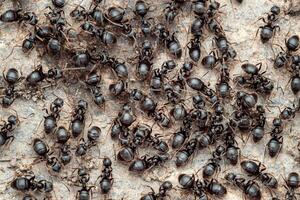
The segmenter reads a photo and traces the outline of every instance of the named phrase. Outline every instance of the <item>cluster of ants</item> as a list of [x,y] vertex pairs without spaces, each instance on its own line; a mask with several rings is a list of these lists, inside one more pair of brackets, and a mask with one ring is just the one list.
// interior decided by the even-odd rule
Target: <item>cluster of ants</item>
[[[278,156],[283,146],[284,126],[300,111],[300,100],[292,107],[285,107],[274,120],[270,132],[265,131],[266,119],[266,108],[258,103],[259,95],[266,99],[274,89],[274,82],[261,71],[262,64],[243,63],[240,68],[246,73],[233,78],[233,83],[242,90],[234,92],[231,85],[230,69],[237,57],[237,53],[228,39],[218,17],[222,5],[215,0],[171,0],[157,4],[141,0],[136,0],[133,7],[112,6],[105,9],[103,0],[93,0],[89,8],[78,4],[69,14],[70,19],[79,24],[79,31],[73,28],[67,20],[64,9],[66,4],[65,0],[52,0],[52,6],[48,6],[45,15],[47,23],[41,23],[38,16],[32,11],[24,12],[21,0],[17,9],[10,9],[0,14],[0,21],[8,25],[16,22],[30,32],[23,41],[21,47],[23,52],[28,55],[35,47],[41,57],[49,57],[55,60],[67,60],[67,64],[63,67],[58,64],[45,70],[45,66],[39,65],[26,76],[13,67],[3,71],[3,83],[1,97],[2,108],[9,108],[17,99],[41,94],[47,88],[68,83],[73,78],[88,91],[95,106],[105,111],[105,104],[113,102],[122,102],[122,107],[111,123],[110,136],[120,146],[114,160],[128,166],[128,171],[135,174],[140,174],[162,166],[173,158],[175,164],[178,168],[188,164],[197,153],[208,148],[215,147],[211,156],[202,168],[202,180],[197,177],[198,172],[194,174],[179,174],[178,180],[181,190],[193,195],[198,199],[205,200],[211,197],[222,198],[228,193],[224,183],[217,179],[223,162],[233,166],[240,164],[243,171],[253,179],[248,179],[241,174],[226,173],[224,177],[226,184],[241,190],[247,199],[257,200],[262,199],[262,188],[267,188],[273,200],[279,199],[277,190],[279,186],[277,178],[266,170],[266,166],[257,160],[245,159],[241,161],[241,151],[236,140],[238,131],[248,135],[245,144],[251,135],[254,143],[260,142],[268,133],[271,138],[266,145],[266,150],[271,158]],[[35,137],[32,142],[32,148],[38,157],[34,162],[45,162],[47,167],[51,172],[59,174],[73,160],[73,154],[79,159],[84,159],[98,142],[101,135],[101,129],[97,126],[90,127],[84,137],[86,115],[89,109],[88,102],[82,99],[74,106],[69,127],[59,126],[60,116],[65,101],[58,96],[50,105],[43,120],[44,138]],[[90,200],[96,188],[100,188],[101,193],[107,195],[113,187],[113,162],[109,157],[103,157],[102,171],[95,184],[91,184],[89,168],[82,166],[78,167],[68,179],[68,184],[79,188],[75,199]],[[300,90],[300,55],[296,53],[300,47],[299,36],[294,35],[285,40],[285,45],[274,59],[274,68],[287,68],[291,73],[291,90],[296,95]],[[55,186],[50,180],[36,178],[32,171],[24,171],[11,181],[10,187],[23,193],[23,200],[35,200],[33,192],[52,193]],[[174,28],[179,17],[188,8],[192,8],[192,21],[190,28],[191,38],[185,46],[189,55],[179,69],[176,60],[184,56],[182,45]],[[265,19],[261,18],[266,25],[259,27],[261,43],[268,43],[280,29],[277,23],[282,12],[280,7],[273,6]],[[0,125],[0,147],[14,140],[13,132],[19,124],[18,115],[12,115]],[[135,67],[127,67],[128,63],[112,54],[121,39],[129,41],[136,51],[135,57],[130,59]],[[300,185],[300,178],[297,172],[291,172],[285,180],[285,200],[294,200],[298,194],[296,190]],[[173,184],[168,180],[163,180],[157,193],[152,187],[150,192],[142,196],[140,200],[163,200],[169,196],[168,192],[173,189]],[[218,71],[218,79],[214,89],[193,72],[199,61],[205,69]],[[102,85],[104,81],[100,73],[101,68],[110,69],[116,80],[108,85],[108,92],[103,91]],[[202,55],[202,44],[207,33],[212,34],[213,50],[205,56]],[[159,49],[165,50],[172,59],[163,62],[161,66],[153,69]],[[161,130],[171,129],[176,123],[180,128],[173,132],[169,141],[163,134],[155,134],[153,126],[157,125]],[[139,149],[150,148],[156,152],[152,155],[139,156]],[[162,17],[153,16],[153,11],[160,7],[164,8]],[[138,116],[142,116],[153,122],[152,124],[138,123]],[[188,88],[193,91],[191,107],[186,99]],[[46,136],[55,142],[52,148],[45,141]],[[86,41],[86,48],[79,45],[76,41]],[[141,88],[131,86],[132,78],[136,84],[140,84]],[[231,110],[227,110],[230,101],[234,101]],[[296,12],[286,12],[292,16],[296,16]],[[161,105],[162,99],[166,104]],[[241,4],[243,0],[236,0]]]

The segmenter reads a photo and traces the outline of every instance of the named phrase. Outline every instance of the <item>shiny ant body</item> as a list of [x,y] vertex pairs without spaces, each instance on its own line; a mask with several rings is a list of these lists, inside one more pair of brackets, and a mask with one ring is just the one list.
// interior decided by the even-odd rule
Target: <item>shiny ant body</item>
[[254,89],[257,92],[268,95],[269,94],[271,93],[274,87],[274,85],[272,81],[268,78],[262,75],[266,72],[261,73],[259,72],[261,68],[262,64],[260,63],[259,63],[255,65],[248,63],[241,65],[241,68],[245,71],[247,75],[243,76],[240,76],[236,78],[238,84],[242,85],[248,88]]
[[60,116],[60,112],[64,103],[63,99],[62,99],[58,97],[51,103],[50,108],[50,113],[46,108],[46,111],[48,115],[45,117],[44,118],[44,129],[46,134],[48,134],[52,133],[55,129],[57,125],[57,120],[59,120]]
[[84,128],[85,118],[85,114],[87,110],[88,106],[88,104],[87,102],[83,100],[79,100],[77,105],[72,116],[72,118],[70,126],[71,132],[73,136],[74,137],[78,137],[82,132]]
[[169,156],[166,154],[160,155],[159,154],[149,157],[145,155],[140,158],[135,160],[131,163],[129,167],[129,171],[137,173],[141,173],[154,167],[160,165],[168,160],[169,160]]
[[212,179],[209,181],[206,180],[202,181],[198,179],[196,181],[195,175],[180,174],[178,178],[178,181],[181,186],[185,189],[190,191],[194,193],[195,197],[199,198],[200,199],[208,199],[208,194],[213,195],[220,198],[226,195],[227,193],[227,189],[220,183],[215,179]]
[[167,196],[167,192],[171,190],[173,186],[171,182],[169,181],[165,181],[160,185],[159,190],[159,192],[157,193],[154,192],[153,188],[149,187],[151,188],[151,192],[150,192],[147,194],[143,196],[142,196],[140,200],[157,200],[161,199],[162,200]]
[[40,180],[36,180],[36,178],[33,172],[26,172],[26,174],[21,175],[14,178],[10,184],[11,187],[16,190],[23,192],[36,191],[48,193],[52,191],[53,191],[53,183],[49,181],[44,179]]
[[276,189],[278,186],[278,182],[277,180],[272,174],[264,172],[262,172],[266,170],[266,167],[262,164],[260,162],[258,163],[252,160],[244,160],[246,161],[242,161],[241,164],[242,169],[246,172],[251,176],[256,176],[263,184],[265,186],[271,189]]
[[172,55],[179,59],[182,55],[182,49],[179,41],[175,35],[175,33],[171,34],[170,33],[165,25],[161,24],[157,24],[155,28],[155,33],[156,33],[159,40],[169,51]]
[[247,180],[241,177],[239,177],[235,174],[233,173],[229,173],[225,175],[225,179],[230,183],[242,190],[246,196],[250,199],[260,200],[262,195],[260,189],[260,187],[255,181],[251,180]]
[[17,69],[13,68],[10,68],[6,73],[5,75],[3,70],[3,77],[7,85],[4,89],[4,95],[3,93],[2,103],[3,107],[9,107],[13,103],[16,98],[20,96],[20,92],[17,90],[15,88],[18,83],[22,78],[20,74]]
[[113,184],[112,169],[112,163],[110,159],[108,158],[104,158],[103,162],[103,166],[102,173],[99,178],[100,178],[100,188],[102,193],[107,194],[111,189]]
[[281,150],[283,142],[283,137],[280,135],[283,131],[283,123],[281,118],[275,118],[273,121],[273,128],[271,132],[271,138],[267,144],[267,147],[268,153],[271,157],[275,157]]
[[56,172],[60,172],[61,168],[62,167],[60,162],[57,157],[51,156],[50,150],[48,146],[43,140],[36,138],[33,141],[33,149],[38,156],[40,156],[41,159],[46,161],[46,165],[51,167],[52,171]]
[[88,130],[87,141],[83,138],[81,138],[75,152],[76,156],[82,156],[86,155],[87,151],[93,146],[96,146],[96,143],[99,138],[101,133],[101,129],[95,125]]
[[19,121],[18,117],[14,115],[10,115],[7,119],[7,121],[5,121],[3,125],[0,125],[0,146],[2,146],[6,144],[14,139],[14,137],[12,133],[15,129],[19,122]]
[[269,10],[271,11],[267,14],[267,18],[260,18],[265,24],[264,26],[260,26],[258,30],[261,29],[260,36],[262,42],[265,43],[269,41],[273,36],[276,32],[276,30],[280,30],[280,28],[278,25],[274,25],[274,23],[278,20],[278,16],[280,13],[280,9],[278,6],[274,6]]

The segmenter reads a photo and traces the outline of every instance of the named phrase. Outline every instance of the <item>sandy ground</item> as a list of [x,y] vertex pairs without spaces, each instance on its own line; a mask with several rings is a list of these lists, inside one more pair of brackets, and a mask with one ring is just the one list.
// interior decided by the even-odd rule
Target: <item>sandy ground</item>
[[[31,167],[38,178],[47,178],[53,180],[55,189],[51,199],[75,199],[76,193],[80,188],[73,186],[68,186],[70,192],[63,183],[67,183],[64,178],[71,175],[78,165],[85,165],[90,169],[91,177],[90,183],[94,184],[102,168],[102,158],[106,156],[113,159],[113,170],[114,184],[110,194],[106,197],[100,194],[99,189],[95,189],[93,193],[93,199],[136,199],[151,190],[146,186],[152,186],[157,191],[161,180],[171,180],[176,190],[170,191],[170,199],[195,199],[192,195],[188,195],[180,190],[177,179],[178,175],[182,173],[194,173],[200,169],[211,155],[209,149],[199,151],[187,165],[177,169],[173,160],[166,163],[164,167],[156,168],[141,175],[137,175],[129,173],[126,165],[118,163],[114,158],[114,153],[119,147],[117,143],[112,141],[109,134],[110,124],[120,109],[121,103],[112,99],[108,100],[104,109],[97,108],[86,91],[77,85],[70,87],[65,86],[52,88],[45,91],[45,100],[30,100],[18,99],[9,109],[1,108],[0,113],[2,119],[6,119],[8,115],[14,113],[12,109],[16,110],[21,121],[19,127],[14,131],[15,139],[9,146],[1,147],[0,160],[4,160],[0,166],[0,199],[21,199],[22,195],[6,185],[14,178],[15,170],[7,167],[12,165],[25,166],[33,162],[35,154],[30,143],[36,137],[44,136],[43,129],[39,125],[45,113],[42,109],[49,106],[49,102],[54,100],[56,95],[65,98],[65,103],[59,124],[68,127],[70,119],[72,108],[81,97],[89,102],[87,117],[86,133],[90,124],[99,126],[103,131],[98,145],[91,150],[85,160],[73,159],[72,163],[63,168],[61,174],[54,174],[48,171],[43,161]],[[300,16],[291,18],[282,14],[278,23],[282,30],[276,34],[273,41],[266,44],[261,43],[259,37],[255,37],[257,28],[264,23],[257,20],[267,12],[275,4],[284,8],[289,4],[278,0],[269,0],[263,1],[259,0],[245,1],[239,5],[234,1],[232,5],[229,0],[219,0],[223,6],[218,18],[223,26],[229,40],[238,53],[238,60],[230,65],[232,78],[236,75],[242,73],[241,62],[247,60],[251,63],[263,62],[263,69],[268,71],[264,74],[284,89],[284,94],[275,88],[268,98],[259,97],[259,103],[265,103],[268,109],[267,116],[267,130],[270,130],[273,118],[278,115],[279,111],[278,107],[292,106],[293,101],[296,97],[291,92],[288,82],[290,75],[285,69],[274,70],[271,59],[275,58],[272,49],[272,43],[284,46],[284,39],[294,34],[300,33]],[[282,151],[276,159],[272,159],[264,155],[265,146],[271,136],[267,135],[256,145],[250,139],[245,145],[238,139],[242,154],[242,159],[250,158],[259,160],[265,164],[268,172],[272,173],[279,181],[280,187],[276,192],[282,200],[285,191],[283,178],[293,171],[300,173],[298,160],[299,154],[297,148],[300,126],[298,122],[300,116],[296,115],[295,119],[287,124],[284,130],[284,143]],[[15,48],[13,53],[9,58],[5,59],[15,45],[20,45],[24,37],[29,33],[25,30],[18,28],[18,24],[8,25],[0,23],[0,50],[1,70],[15,67],[26,75],[38,64],[45,66],[53,66],[60,63],[49,62],[47,59],[41,60],[33,50],[28,56],[22,52],[20,48]],[[176,27],[181,44],[185,46],[188,38],[186,32],[194,15],[184,11],[177,17],[178,23]],[[45,20],[42,13],[46,6],[50,5],[50,1],[29,1],[25,0],[26,10],[33,10],[41,15],[41,21]],[[228,185],[228,193],[224,199],[243,199],[242,192]],[[155,125],[153,132],[163,135],[167,140],[178,127],[176,123],[172,129],[161,129]],[[203,78],[204,82],[213,86],[218,77],[216,70],[210,70]],[[108,70],[104,70],[102,74],[103,80],[103,90],[107,91],[109,83],[115,79]],[[202,48],[203,56],[212,51],[211,38],[208,33]],[[199,62],[196,67],[193,76],[202,77],[207,71]],[[168,59],[166,54],[160,53],[155,56],[155,67],[159,67],[164,60]],[[222,165],[222,171],[233,171],[241,174],[239,167],[233,167],[229,165]],[[11,1],[5,1],[0,8],[1,12],[12,7]],[[65,8],[66,13],[73,9],[76,2],[69,0]],[[115,48],[114,55],[129,54],[124,48]],[[121,6],[128,3],[121,1],[106,1],[106,5],[117,4]],[[272,199],[267,189],[263,189],[263,199]],[[45,138],[51,147],[54,142],[50,135]],[[153,123],[147,119],[139,116],[138,121]],[[175,60],[180,67],[184,60],[184,55],[181,60]],[[222,172],[217,179],[224,183]],[[275,52],[279,52],[280,48],[273,46]],[[130,44],[120,42],[121,46]],[[146,152],[142,151],[138,153],[142,155]],[[89,5],[89,1],[82,4]],[[133,68],[133,64],[126,63]],[[78,142],[72,139],[73,144]],[[13,159],[10,163],[5,161]],[[133,1],[127,5],[133,5]]]

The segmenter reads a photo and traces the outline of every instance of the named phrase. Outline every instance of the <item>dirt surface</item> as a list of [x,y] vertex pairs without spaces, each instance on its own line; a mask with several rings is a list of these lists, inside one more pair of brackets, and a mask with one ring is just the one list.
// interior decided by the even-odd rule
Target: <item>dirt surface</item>
[[[8,187],[15,174],[15,169],[10,166],[26,167],[30,166],[38,178],[47,178],[54,181],[54,190],[51,199],[75,199],[76,193],[80,188],[69,184],[67,179],[78,166],[85,165],[90,169],[91,177],[90,183],[94,184],[102,169],[102,158],[106,156],[113,160],[113,173],[114,181],[113,188],[108,196],[101,195],[98,188],[93,190],[93,199],[139,199],[141,195],[151,191],[148,186],[152,186],[156,192],[162,180],[170,180],[175,188],[170,194],[170,199],[194,199],[194,197],[182,191],[179,187],[177,178],[179,174],[184,173],[190,174],[195,173],[204,166],[211,154],[210,148],[197,152],[191,161],[184,167],[176,168],[173,160],[169,161],[162,167],[157,167],[140,175],[131,174],[128,170],[128,166],[117,162],[114,153],[121,147],[112,140],[109,133],[111,123],[120,110],[122,104],[121,100],[108,97],[105,108],[100,108],[95,105],[83,85],[79,83],[69,86],[60,82],[60,85],[45,89],[44,100],[30,99],[32,100],[17,99],[10,108],[0,108],[1,119],[5,119],[16,110],[21,122],[14,132],[15,138],[11,144],[1,148],[0,181],[0,199],[21,199],[23,195]],[[240,5],[233,0],[233,4],[228,0],[218,0],[223,6],[218,18],[224,29],[229,40],[238,53],[238,61],[232,62],[230,69],[231,78],[243,72],[240,67],[242,62],[247,60],[251,63],[263,63],[262,70],[266,70],[265,75],[273,80],[275,84],[282,88],[284,92],[275,87],[270,96],[264,98],[259,96],[259,104],[264,104],[267,109],[267,130],[271,130],[271,122],[279,113],[279,108],[292,105],[296,96],[291,92],[289,84],[290,73],[286,69],[274,70],[272,63],[275,53],[280,52],[280,47],[271,44],[284,45],[284,40],[289,36],[300,33],[300,16],[296,17],[282,16],[278,22],[281,29],[272,41],[263,45],[256,35],[257,28],[264,23],[257,20],[262,16],[275,4],[285,10],[289,4],[282,1],[263,1],[259,0],[245,1]],[[40,124],[46,112],[42,109],[49,106],[50,102],[58,96],[66,100],[58,125],[69,127],[72,109],[78,100],[82,98],[88,101],[89,105],[85,130],[85,135],[90,125],[97,125],[103,130],[97,147],[93,147],[84,159],[74,158],[70,164],[64,167],[60,174],[55,174],[46,168],[45,162],[31,165],[36,157],[31,144],[33,138],[44,137],[43,128]],[[279,181],[280,188],[275,191],[282,200],[285,192],[283,178],[293,171],[300,173],[299,168],[299,152],[297,148],[300,126],[298,122],[300,116],[296,115],[295,119],[287,123],[284,129],[284,142],[282,150],[278,157],[273,159],[264,154],[266,144],[270,138],[268,134],[258,143],[253,143],[250,138],[246,144],[237,138],[242,155],[241,159],[255,159],[264,163],[268,172],[272,173]],[[12,67],[16,68],[26,75],[39,64],[49,68],[62,63],[45,58],[41,59],[35,50],[27,55],[22,52],[21,48],[15,47],[11,56],[7,58],[14,46],[21,45],[24,38],[28,33],[26,29],[20,27],[16,24],[9,24],[0,23],[0,67],[1,71]],[[194,16],[189,8],[184,8],[176,19],[177,25],[172,27],[178,31],[177,35],[184,49],[190,37],[188,33],[190,21]],[[243,199],[242,192],[233,187],[226,184],[224,178],[224,171],[230,171],[242,173],[240,169],[227,164],[222,164],[222,170],[217,179],[227,186],[228,193],[224,199]],[[206,70],[199,62],[195,68],[192,76],[200,78],[213,89],[218,76],[217,70]],[[132,46],[131,42],[120,40],[120,47],[114,48],[113,54],[124,59],[132,72],[135,66],[131,60],[135,52],[129,50],[128,46]],[[30,1],[24,0],[23,4],[27,10],[32,10],[39,14],[41,22],[46,20],[43,14],[47,5],[51,5],[51,1]],[[176,121],[171,129],[162,129],[156,125],[153,128],[153,133],[161,134],[167,141],[180,125]],[[109,70],[101,70],[102,80],[102,87],[105,95],[109,84],[116,79]],[[202,54],[206,56],[212,49],[211,35],[207,31],[205,40],[202,44]],[[163,51],[156,53],[154,61],[154,67],[160,67],[163,62],[170,58]],[[104,8],[112,5],[133,6],[134,1],[106,1]],[[79,2],[69,0],[64,9],[67,15]],[[134,123],[143,122],[152,125],[153,121],[145,117],[141,114],[137,114],[138,120]],[[133,75],[129,84],[130,89],[139,84],[145,91],[148,87],[141,83],[135,84]],[[1,12],[12,7],[11,1],[4,1],[1,7]],[[44,136],[50,147],[54,147],[54,140],[49,136]],[[263,199],[272,199],[267,189],[263,189]],[[177,62],[178,69],[186,59],[183,55]],[[159,6],[153,15],[162,10],[164,6]],[[80,4],[86,7],[91,3],[87,1]],[[150,152],[142,150],[138,155],[143,155]],[[186,97],[189,106],[191,92]],[[233,87],[232,95],[238,89]],[[72,138],[72,144],[79,142]],[[161,102],[158,107],[162,107],[164,102]],[[75,23],[70,18],[69,23]],[[169,154],[174,155],[173,149]],[[293,4],[300,4],[296,0]]]

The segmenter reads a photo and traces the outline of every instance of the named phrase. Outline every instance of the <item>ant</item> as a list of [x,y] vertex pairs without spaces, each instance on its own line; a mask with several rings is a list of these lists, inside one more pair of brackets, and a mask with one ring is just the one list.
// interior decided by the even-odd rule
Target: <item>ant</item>
[[205,96],[209,98],[209,101],[213,104],[217,102],[218,102],[218,98],[215,91],[207,86],[205,84],[201,79],[192,77],[194,78],[188,78],[187,81],[187,85],[194,90],[198,91],[205,95]]
[[[263,20],[263,22],[267,25],[261,26],[260,26],[258,30],[261,29],[260,36],[262,42],[265,43],[269,41],[275,34],[277,29],[280,30],[280,28],[278,25],[274,25],[274,23],[278,20],[278,16],[280,13],[280,7],[279,7],[275,5],[271,8],[269,13],[267,14],[267,18],[261,18],[258,20]],[[258,32],[259,31],[257,31],[256,36]]]
[[270,94],[274,87],[274,85],[272,81],[268,78],[262,75],[266,72],[260,73],[259,72],[261,68],[262,64],[263,63],[259,63],[255,65],[248,63],[244,64],[240,67],[247,73],[247,76],[240,76],[236,79],[239,85],[244,85],[249,88],[253,89],[257,92],[264,94]]
[[189,51],[189,55],[191,59],[195,62],[198,62],[201,56],[201,43],[199,38],[195,38],[191,39],[187,45],[187,47]]
[[15,89],[16,84],[21,81],[22,78],[20,74],[17,69],[13,68],[10,68],[6,73],[4,76],[4,70],[3,73],[3,77],[8,86],[4,88],[4,95],[2,99],[2,103],[3,107],[7,107],[6,108],[10,106],[19,95],[20,97],[20,93],[19,91]]
[[41,179],[43,180],[36,180],[34,173],[31,171],[27,172],[26,170],[26,174],[23,174],[16,177],[12,180],[10,184],[13,189],[24,192],[24,193],[30,191],[30,190],[35,191],[43,192],[48,193],[52,191],[53,191],[53,183],[47,180]]
[[100,183],[100,188],[102,193],[106,194],[111,190],[113,183],[112,170],[112,166],[111,168],[112,163],[110,159],[108,158],[104,158],[103,162],[103,166],[102,173],[98,178],[101,178]]
[[225,153],[226,149],[221,145],[220,144],[212,154],[212,158],[210,158],[208,162],[203,168],[203,173],[202,171],[203,178],[208,179],[208,178],[213,176],[215,173],[219,173],[221,171],[220,164],[222,157]]
[[241,166],[243,170],[247,172],[250,176],[255,176],[259,178],[259,179],[263,184],[265,186],[269,188],[276,189],[278,186],[278,182],[276,178],[272,175],[270,173],[262,172],[266,170],[266,167],[259,162],[258,165],[255,161],[251,160],[246,160],[241,162]]
[[157,37],[160,42],[164,44],[165,48],[166,46],[167,48],[172,55],[179,59],[182,55],[182,49],[179,41],[175,35],[175,33],[171,34],[170,33],[165,25],[161,24],[157,24],[155,28],[154,34],[155,32],[157,36]]
[[225,33],[222,30],[222,28],[216,28],[215,26],[214,31],[216,35],[213,40],[219,51],[221,55],[221,60],[227,61],[229,59],[234,59],[237,55],[236,51],[234,49],[230,44],[230,43],[226,37]]
[[230,183],[242,190],[247,197],[249,197],[249,199],[255,199],[260,200],[261,198],[261,194],[260,187],[255,181],[251,180],[246,181],[244,178],[240,177],[233,173],[229,173],[225,175],[225,179]]
[[19,22],[23,22],[23,21],[27,24],[33,25],[34,26],[38,23],[38,19],[36,14],[33,12],[29,12],[21,13],[22,11],[22,9],[20,9],[14,10],[10,9],[8,10],[7,10],[3,13],[0,16],[0,21],[5,22],[3,23]]
[[296,197],[297,194],[298,196],[298,193],[295,193],[295,188],[296,190],[299,186],[299,182],[300,182],[299,178],[299,174],[295,172],[291,172],[288,176],[287,180],[285,180],[285,184],[284,186],[287,190],[286,194],[285,195],[285,199],[290,200],[298,199]]
[[45,117],[44,118],[44,129],[46,134],[49,134],[53,132],[57,125],[57,120],[59,120],[60,116],[59,114],[61,110],[64,103],[63,99],[62,99],[58,97],[51,103],[50,108],[50,113],[46,108],[46,113],[49,114]]
[[169,156],[165,154],[164,155],[160,155],[159,154],[149,157],[147,155],[143,156],[142,157],[135,160],[131,163],[129,167],[129,171],[139,173],[143,172],[163,163],[164,162],[166,162],[169,158]]
[[229,122],[226,126],[226,129],[224,130],[225,140],[226,151],[225,153],[226,157],[229,161],[231,165],[236,165],[241,152],[240,153],[240,148],[239,148],[237,143],[235,139],[234,132],[233,128],[231,126]]
[[158,92],[162,90],[164,83],[164,79],[165,79],[167,74],[176,67],[176,63],[172,60],[168,60],[162,64],[161,69],[155,69],[153,72],[150,82],[150,87],[153,92]]
[[131,98],[136,101],[138,101],[140,105],[140,109],[144,112],[148,114],[148,116],[151,116],[154,120],[156,122],[160,125],[159,126],[166,128],[170,126],[171,124],[169,117],[160,110],[157,110],[157,103],[150,97],[135,89],[130,92],[130,94]]
[[145,36],[147,36],[151,34],[153,27],[152,29],[152,24],[151,22],[155,19],[151,18],[146,18],[146,14],[147,15],[150,10],[151,12],[151,6],[148,5],[145,1],[139,0],[135,2],[135,5],[134,14],[140,18],[140,25],[142,32]]
[[75,152],[76,156],[82,156],[86,154],[88,149],[96,145],[96,142],[100,136],[101,132],[101,129],[95,125],[88,130],[88,134],[87,136],[88,140],[86,142],[84,138],[81,138]]
[[159,138],[162,136],[156,135],[154,136],[150,135],[147,140],[153,148],[157,150],[161,153],[167,153],[169,149],[168,144],[164,141]]
[[101,76],[94,72],[91,72],[86,78],[85,82],[87,86],[91,92],[93,96],[94,103],[99,106],[102,106],[105,102],[105,98],[102,93],[99,85],[101,81]]
[[277,45],[281,48],[282,52],[279,52],[274,60],[274,68],[281,68],[286,66],[291,63],[291,65],[292,69],[299,64],[299,60],[300,60],[298,55],[293,55],[293,52],[297,51],[299,48],[300,44],[298,35],[294,35],[285,40],[286,51],[279,45]]
[[88,103],[84,100],[79,100],[72,116],[72,119],[70,125],[71,132],[73,136],[74,137],[78,137],[82,132],[84,128],[85,117],[85,113],[86,113],[88,107]]
[[176,121],[183,120],[187,115],[187,109],[186,109],[184,104],[182,103],[177,103],[177,105],[176,103],[172,109],[171,108],[170,114]]
[[151,188],[151,192],[150,192],[147,194],[141,197],[141,200],[146,200],[150,199],[152,200],[165,199],[163,198],[167,196],[167,191],[170,191],[171,190],[173,186],[171,182],[169,181],[164,181],[160,186],[159,188],[159,192],[157,193],[154,192],[153,188],[149,187]]
[[209,54],[202,59],[201,64],[206,68],[212,69],[215,68],[220,61],[220,59],[218,57],[218,53],[214,51],[211,51]]
[[60,146],[60,150],[59,154],[60,160],[64,166],[65,165],[66,165],[71,162],[72,157],[70,149],[70,145],[66,144],[64,144]]
[[187,120],[183,122],[183,126],[180,127],[180,130],[174,133],[172,139],[172,148],[175,149],[179,149],[184,144],[186,140],[189,136],[191,132],[191,122],[188,120]]
[[150,75],[153,63],[152,64],[153,56],[153,48],[151,42],[147,40],[145,40],[140,48],[139,53],[139,60],[136,69],[136,75],[138,79],[142,81],[146,80],[149,76]]
[[[143,145],[146,141],[147,140],[152,141],[152,137],[150,137],[150,135],[152,132],[152,128],[146,124],[138,124],[137,126],[133,127],[132,132],[132,140],[135,145],[139,146]],[[153,139],[154,141],[154,138]]]
[[298,104],[297,106],[293,105],[293,108],[289,107],[284,108],[284,110],[282,110],[279,117],[283,120],[290,120],[295,117],[296,113],[300,110],[300,99],[298,100]]
[[264,127],[266,123],[266,117],[265,110],[262,105],[257,105],[256,107],[256,111],[257,111],[254,116],[254,122],[253,120],[251,127],[252,125],[251,131],[252,137],[254,142],[259,142],[263,137],[265,133],[264,128]]
[[300,73],[299,75],[300,69],[300,65],[292,65],[292,71],[291,84],[291,88],[292,92],[296,95],[300,90]]
[[177,150],[175,163],[177,167],[179,167],[185,165],[188,161],[195,151],[197,147],[198,142],[197,139],[190,139],[178,152]]
[[85,167],[81,167],[77,169],[77,179],[75,183],[75,186],[81,187],[81,189],[77,191],[76,195],[76,199],[80,199],[80,200],[84,199],[89,200],[91,198],[92,194],[92,188],[96,187],[94,186],[89,186],[87,185],[90,179],[90,176],[86,168]]
[[173,22],[175,18],[178,14],[178,11],[180,8],[185,2],[184,0],[171,0],[171,2],[167,3],[167,7],[165,9],[164,7],[165,17],[166,21],[169,23]]
[[252,93],[250,94],[242,91],[238,91],[236,95],[236,102],[237,106],[244,109],[244,110],[248,110],[254,108],[257,102],[258,98],[258,97],[256,93]]
[[135,123],[136,117],[135,115],[134,115],[132,107],[128,104],[124,104],[122,108],[122,111],[118,113],[118,116],[116,120],[122,125],[122,126],[127,127],[131,126],[134,121]]
[[283,137],[279,135],[283,132],[283,122],[281,118],[275,118],[273,121],[273,128],[271,132],[271,138],[267,144],[267,147],[268,153],[271,157],[275,157],[281,150],[283,142]]
[[61,168],[62,167],[60,162],[59,162],[58,158],[54,157],[51,156],[52,153],[49,153],[50,150],[48,146],[43,140],[36,138],[33,141],[33,148],[36,154],[42,158],[42,159],[46,160],[46,165],[51,167],[51,169],[55,172],[60,172]]
[[218,96],[223,97],[221,98],[225,98],[229,96],[230,96],[230,92],[231,88],[229,84],[230,80],[229,70],[228,66],[224,63],[225,64],[222,64],[221,72],[220,73],[220,77],[218,83],[216,85],[216,89]]
[[79,5],[73,10],[70,13],[70,17],[78,21],[86,20],[91,19],[95,22],[96,22],[96,24],[100,26],[104,26],[104,24],[105,20],[104,15],[100,9],[98,9],[99,2],[92,2],[91,6],[90,4],[90,9],[94,3],[94,8],[87,11],[86,10],[85,8]]
[[128,144],[127,144],[119,151],[117,155],[117,159],[120,161],[126,162],[130,162],[130,161],[134,160],[135,157],[137,152],[137,146],[135,144],[131,143],[130,143]]
[[195,175],[180,174],[178,178],[179,184],[184,188],[182,189],[187,189],[193,192],[195,196],[201,199],[208,199],[208,195],[205,193],[208,193],[212,195],[214,195],[221,198],[222,197],[227,194],[227,189],[220,183],[215,179],[212,179],[212,180],[208,182],[207,180],[202,181],[198,179],[196,181],[195,176]]
[[18,117],[14,115],[10,115],[7,119],[7,122],[3,122],[5,123],[2,125],[0,125],[0,146],[2,146],[8,143],[9,140],[13,141],[14,137],[12,134],[16,127],[19,123],[19,121]]

